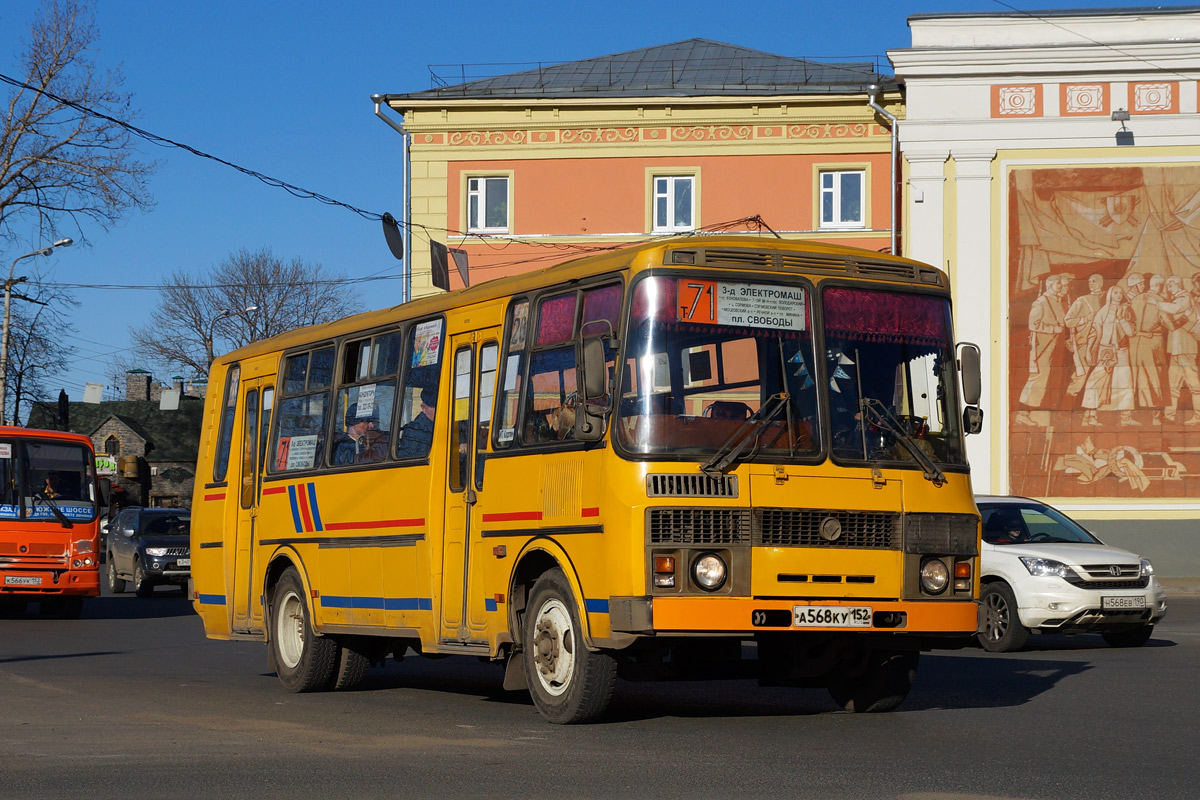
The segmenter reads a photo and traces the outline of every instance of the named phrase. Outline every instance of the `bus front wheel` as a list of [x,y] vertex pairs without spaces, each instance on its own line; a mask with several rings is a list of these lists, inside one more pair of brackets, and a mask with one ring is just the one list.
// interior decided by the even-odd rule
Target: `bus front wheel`
[[919,654],[915,651],[874,651],[867,658],[861,670],[837,677],[828,687],[835,702],[846,711],[862,713],[875,713],[891,711],[900,705],[907,696],[915,680]]
[[551,569],[537,579],[532,590],[523,625],[522,650],[529,690],[536,708],[550,722],[564,724],[589,722],[600,716],[609,705],[615,685],[616,665],[612,655],[588,650],[584,643],[580,617],[570,586],[560,569]]
[[295,569],[290,567],[281,576],[272,593],[270,639],[271,656],[278,678],[285,688],[292,692],[309,692],[331,687],[338,664],[339,647],[331,638],[316,636],[312,628],[301,580]]

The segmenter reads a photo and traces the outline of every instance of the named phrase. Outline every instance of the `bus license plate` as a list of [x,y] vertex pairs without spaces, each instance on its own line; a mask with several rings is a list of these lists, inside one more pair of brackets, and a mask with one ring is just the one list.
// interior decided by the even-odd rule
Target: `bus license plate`
[[1144,609],[1146,606],[1146,601],[1144,596],[1138,596],[1134,597],[1102,597],[1102,609]]
[[793,627],[871,627],[872,621],[872,607],[808,606],[794,606],[793,611]]
[[179,567],[190,567],[190,558],[180,558],[176,560],[176,565]]
[[12,586],[40,586],[42,583],[42,577],[22,576],[5,576],[5,585]]

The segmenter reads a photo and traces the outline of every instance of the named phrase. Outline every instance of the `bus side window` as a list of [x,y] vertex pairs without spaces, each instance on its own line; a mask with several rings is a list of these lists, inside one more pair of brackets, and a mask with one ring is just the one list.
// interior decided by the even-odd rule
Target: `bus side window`
[[480,370],[478,404],[476,431],[476,439],[473,445],[476,455],[474,477],[476,488],[482,491],[485,456],[490,435],[498,367],[498,356],[499,346],[494,340],[483,344],[480,350]]
[[239,387],[240,371],[240,365],[235,364],[229,368],[221,414],[220,429],[217,452],[214,465],[213,481],[222,483],[226,478],[233,434],[233,423]]
[[440,370],[444,329],[442,319],[418,322],[410,331],[408,366],[402,383],[400,397],[401,413],[396,444],[396,457],[402,459],[427,458],[430,451],[439,398]]
[[274,417],[273,451],[268,463],[270,473],[306,470],[316,467],[324,445],[330,384],[332,377],[334,347],[328,346],[312,352],[290,355],[285,360],[283,395],[278,402],[278,410]]
[[522,370],[525,360],[527,341],[529,301],[523,298],[514,302],[510,309],[509,333],[503,366],[503,382],[497,406],[497,412],[499,423],[495,433],[495,449],[505,449],[513,444],[518,417],[519,401],[522,385]]

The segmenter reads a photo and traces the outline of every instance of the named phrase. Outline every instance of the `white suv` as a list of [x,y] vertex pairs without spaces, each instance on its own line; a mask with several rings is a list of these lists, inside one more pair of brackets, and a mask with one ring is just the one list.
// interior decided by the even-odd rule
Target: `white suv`
[[976,501],[982,516],[981,573],[981,598],[986,618],[977,638],[984,649],[995,653],[1017,650],[1025,644],[1031,632],[1077,633],[1098,631],[1110,645],[1120,647],[1140,646],[1150,638],[1154,625],[1166,615],[1167,599],[1149,560],[1122,549],[1107,545],[1057,510],[1041,502],[1021,497],[977,496]]

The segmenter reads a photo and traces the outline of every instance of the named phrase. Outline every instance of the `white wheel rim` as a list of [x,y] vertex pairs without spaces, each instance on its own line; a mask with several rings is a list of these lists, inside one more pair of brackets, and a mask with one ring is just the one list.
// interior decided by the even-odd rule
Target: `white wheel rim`
[[532,649],[538,681],[545,692],[557,698],[569,689],[575,662],[573,631],[570,613],[561,601],[554,597],[542,605],[534,621]]
[[300,662],[305,648],[305,611],[303,601],[295,591],[288,591],[281,600],[276,618],[275,633],[279,658],[287,668],[294,669]]

